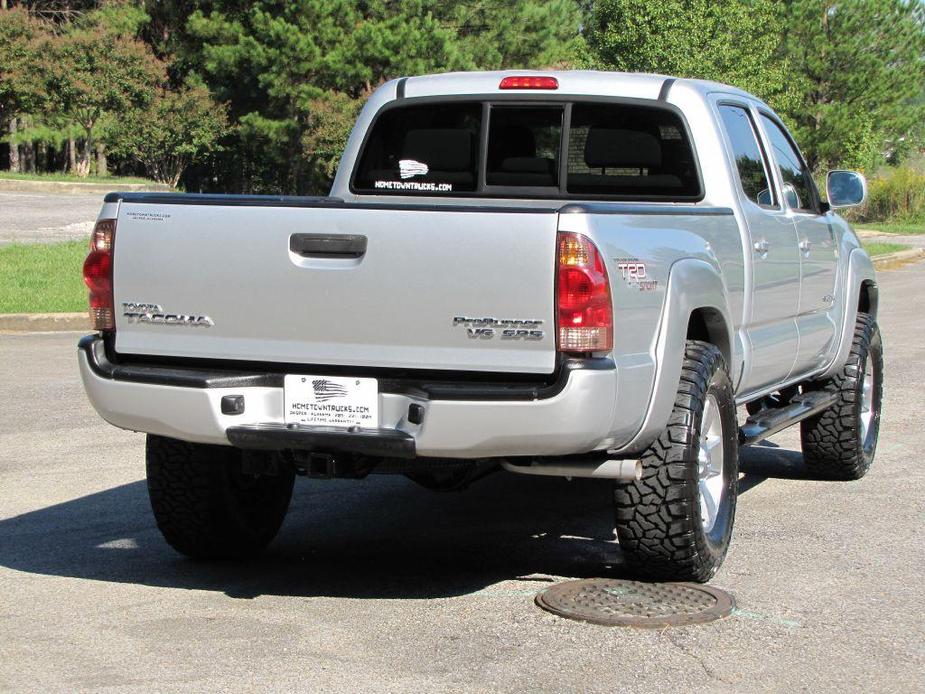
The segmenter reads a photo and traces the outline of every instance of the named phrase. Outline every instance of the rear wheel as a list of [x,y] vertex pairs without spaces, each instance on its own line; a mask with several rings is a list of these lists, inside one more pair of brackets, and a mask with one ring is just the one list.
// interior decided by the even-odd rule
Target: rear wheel
[[618,483],[615,487],[616,526],[619,541],[630,569],[642,577],[661,580],[688,580],[705,582],[715,574],[725,557],[731,538],[736,502],[738,474],[738,434],[733,390],[721,352],[713,345],[698,341],[688,341],[676,400],[668,426],[642,456],[642,479],[629,483]]
[[278,531],[289,505],[294,482],[293,466],[276,459],[260,461],[267,464],[245,467],[242,451],[231,447],[196,444],[148,434],[146,450],[147,483],[152,508],[158,527],[169,544],[180,553],[195,558],[239,558],[257,554],[271,541]]
[[854,480],[864,476],[872,464],[878,440],[882,397],[883,360],[881,339],[878,327],[872,316],[861,312],[857,318],[850,356],[843,368],[830,379],[804,384],[804,390],[823,390],[838,394],[838,399],[832,407],[801,423],[802,448],[806,465],[817,474],[831,479]]

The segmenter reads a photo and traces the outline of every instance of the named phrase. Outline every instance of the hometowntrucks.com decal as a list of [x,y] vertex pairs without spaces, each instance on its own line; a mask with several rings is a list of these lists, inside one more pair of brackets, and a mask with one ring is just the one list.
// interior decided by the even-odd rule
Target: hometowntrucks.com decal
[[388,181],[378,180],[374,182],[374,187],[378,189],[401,190],[437,192],[447,192],[452,191],[452,184],[444,183],[423,182],[411,181]]

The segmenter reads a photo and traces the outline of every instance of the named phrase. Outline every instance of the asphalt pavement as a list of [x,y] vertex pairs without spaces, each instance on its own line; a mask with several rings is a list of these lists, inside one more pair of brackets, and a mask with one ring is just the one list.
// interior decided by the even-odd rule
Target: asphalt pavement
[[68,195],[26,192],[5,192],[0,192],[0,245],[12,242],[52,242],[87,239],[103,203],[104,194],[72,194]]
[[873,468],[865,479],[850,483],[813,480],[802,464],[797,432],[791,429],[742,454],[741,493],[732,550],[712,584],[734,594],[739,609],[732,617],[711,624],[651,631],[595,626],[554,617],[533,605],[534,593],[566,577],[621,576],[619,547],[612,538],[608,484],[495,474],[462,493],[433,494],[402,478],[372,477],[362,481],[297,481],[295,498],[281,534],[261,559],[244,564],[191,562],[166,547],[153,523],[143,478],[143,436],[111,428],[95,416],[79,385],[74,334],[0,335],[0,689],[12,691],[488,691],[922,691],[925,680],[925,605],[923,527],[925,411],[925,263],[880,274],[886,385],[881,441]]

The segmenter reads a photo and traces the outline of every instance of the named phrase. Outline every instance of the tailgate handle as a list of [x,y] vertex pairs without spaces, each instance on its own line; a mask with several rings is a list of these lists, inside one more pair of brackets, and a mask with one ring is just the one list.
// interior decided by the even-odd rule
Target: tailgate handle
[[360,258],[365,254],[367,246],[367,237],[360,235],[334,234],[291,234],[290,239],[290,251],[306,257],[333,258]]

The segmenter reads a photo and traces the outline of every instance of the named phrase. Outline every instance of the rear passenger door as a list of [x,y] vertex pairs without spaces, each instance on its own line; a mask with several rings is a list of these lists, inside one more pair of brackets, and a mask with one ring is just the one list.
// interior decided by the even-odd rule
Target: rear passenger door
[[752,272],[750,297],[743,327],[751,351],[739,387],[742,394],[787,380],[793,367],[799,341],[795,318],[800,300],[800,263],[797,237],[794,225],[774,185],[770,162],[761,144],[753,111],[745,102],[721,101],[717,105],[725,136],[728,152],[735,168],[740,206],[749,234]]
[[837,252],[834,232],[828,215],[822,213],[819,197],[811,176],[793,141],[781,123],[769,113],[761,112],[761,121],[775,162],[784,200],[796,229],[801,267],[801,288],[797,322],[800,339],[793,376],[802,375],[824,366],[836,333],[836,324],[833,313],[837,268]]

